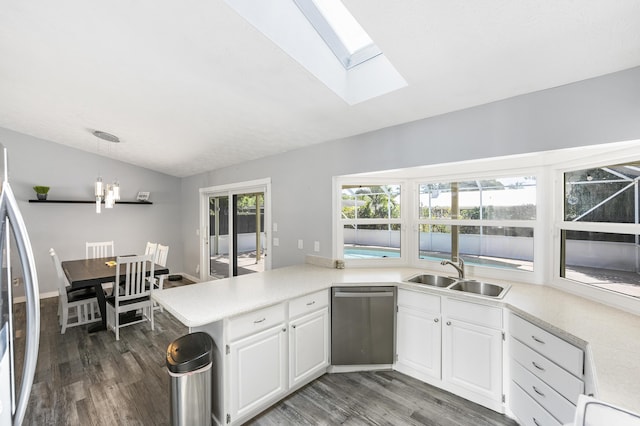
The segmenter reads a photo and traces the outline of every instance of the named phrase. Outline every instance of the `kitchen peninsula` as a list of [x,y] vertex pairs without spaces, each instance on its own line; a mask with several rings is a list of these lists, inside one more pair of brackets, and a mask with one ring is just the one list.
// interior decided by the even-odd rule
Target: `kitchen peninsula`
[[[510,282],[511,288],[503,299],[493,299],[443,290],[404,282],[407,278],[425,271],[411,268],[383,268],[333,269],[305,264],[260,273],[178,287],[155,292],[153,298],[192,331],[206,330],[220,341],[222,322],[236,316],[329,289],[332,285],[395,285],[402,289],[440,295],[502,308],[520,316],[535,325],[583,350],[585,354],[586,391],[605,401],[636,411],[640,411],[640,366],[637,362],[640,357],[640,342],[636,337],[640,328],[640,317],[545,286]],[[221,353],[225,350],[220,346],[217,350]]]

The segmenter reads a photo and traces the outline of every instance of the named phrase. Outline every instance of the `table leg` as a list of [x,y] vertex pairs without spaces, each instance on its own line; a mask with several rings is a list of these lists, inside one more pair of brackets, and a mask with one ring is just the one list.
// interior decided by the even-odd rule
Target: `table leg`
[[103,288],[101,283],[99,284],[95,284],[94,286],[101,316],[101,322],[96,323],[88,327],[89,333],[106,330],[107,329],[106,316],[106,300]]

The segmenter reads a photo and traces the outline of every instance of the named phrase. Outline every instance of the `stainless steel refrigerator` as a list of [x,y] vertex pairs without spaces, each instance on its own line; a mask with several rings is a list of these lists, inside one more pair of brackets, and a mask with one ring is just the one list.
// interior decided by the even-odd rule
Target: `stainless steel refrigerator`
[[[0,200],[0,252],[2,256],[2,269],[0,276],[0,425],[21,425],[25,414],[34,377],[38,353],[40,330],[39,290],[33,253],[25,225],[9,182],[6,148],[0,143],[0,183],[1,187]],[[23,283],[26,302],[25,323],[25,336],[23,366],[21,377],[16,374],[16,354],[23,351],[17,351],[14,335],[14,325],[12,284],[15,280]],[[16,383],[19,376],[21,383]]]

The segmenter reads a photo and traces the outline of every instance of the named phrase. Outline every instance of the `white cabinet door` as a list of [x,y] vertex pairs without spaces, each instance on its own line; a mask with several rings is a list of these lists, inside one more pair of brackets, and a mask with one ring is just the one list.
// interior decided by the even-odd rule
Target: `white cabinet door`
[[230,417],[234,423],[239,418],[255,409],[278,399],[287,389],[286,375],[287,377],[286,327],[282,324],[229,344],[230,358],[229,367]]
[[440,315],[399,305],[397,315],[397,351],[396,370],[424,381],[440,380],[441,376],[441,330]]
[[[453,319],[445,318],[443,328],[443,381],[447,382],[450,387],[460,391],[460,395],[485,405],[484,400],[500,403],[502,398],[502,331],[476,325]],[[468,397],[475,395],[481,397],[478,399]]]
[[329,352],[328,348],[329,336],[329,324],[328,307],[300,318],[290,322],[289,339],[290,368],[289,379],[290,388],[309,379],[309,377],[323,369],[329,365]]

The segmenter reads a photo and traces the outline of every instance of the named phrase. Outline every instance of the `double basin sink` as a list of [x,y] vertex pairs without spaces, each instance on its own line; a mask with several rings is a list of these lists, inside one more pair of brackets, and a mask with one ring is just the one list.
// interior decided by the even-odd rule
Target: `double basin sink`
[[502,298],[511,287],[507,285],[501,285],[472,280],[461,278],[459,279],[443,276],[427,274],[419,274],[405,281],[426,286],[444,288],[450,290],[465,292],[492,298]]

